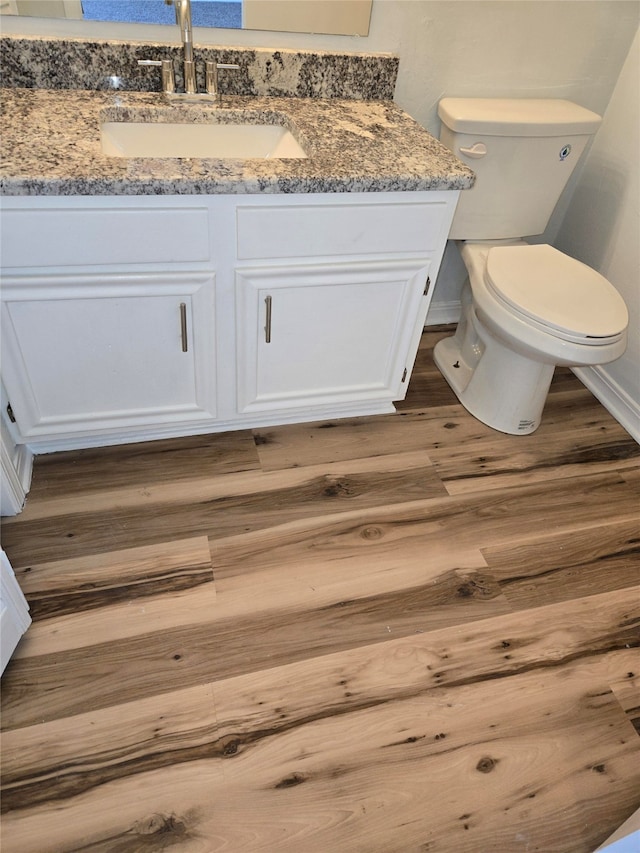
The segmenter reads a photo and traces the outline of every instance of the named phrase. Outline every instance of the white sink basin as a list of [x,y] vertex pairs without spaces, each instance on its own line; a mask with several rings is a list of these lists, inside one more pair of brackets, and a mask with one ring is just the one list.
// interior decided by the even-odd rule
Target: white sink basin
[[106,121],[101,124],[102,151],[108,156],[130,158],[233,158],[237,159],[260,158],[306,158],[306,153],[287,129],[278,125],[256,124],[228,124],[168,122]]

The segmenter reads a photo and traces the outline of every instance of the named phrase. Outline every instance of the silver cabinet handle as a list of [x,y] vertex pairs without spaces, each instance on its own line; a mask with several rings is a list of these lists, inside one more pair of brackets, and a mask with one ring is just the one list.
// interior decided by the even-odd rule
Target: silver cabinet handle
[[188,352],[187,322],[187,312],[185,303],[180,303],[180,318],[181,334],[182,352]]
[[265,339],[266,344],[271,342],[272,313],[272,298],[270,295],[265,298],[266,312]]

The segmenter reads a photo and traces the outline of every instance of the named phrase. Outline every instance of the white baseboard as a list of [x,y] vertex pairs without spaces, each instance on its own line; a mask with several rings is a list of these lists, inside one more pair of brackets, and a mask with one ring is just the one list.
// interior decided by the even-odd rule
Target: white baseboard
[[460,317],[461,304],[459,300],[447,302],[431,303],[426,319],[425,326],[432,326],[453,323],[457,323]]
[[351,418],[374,415],[391,414],[397,410],[391,401],[377,400],[343,404],[336,404],[329,410],[327,406],[309,406],[302,410],[293,411],[285,415],[281,412],[273,414],[268,411],[251,413],[250,415],[204,422],[202,425],[192,424],[186,429],[184,424],[177,424],[164,427],[135,428],[98,434],[89,433],[38,440],[33,440],[25,447],[35,455],[60,451],[84,449],[190,436],[201,434],[211,434],[235,430],[258,429],[287,424],[297,424],[316,421],[329,421],[341,418]]
[[605,366],[573,368],[574,373],[612,415],[629,433],[636,442],[640,443],[640,401],[636,401],[616,382],[608,375]]

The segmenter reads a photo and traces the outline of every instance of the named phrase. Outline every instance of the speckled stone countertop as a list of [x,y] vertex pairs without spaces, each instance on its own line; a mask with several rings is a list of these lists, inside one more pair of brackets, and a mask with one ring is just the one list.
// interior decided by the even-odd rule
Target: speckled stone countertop
[[[396,55],[370,53],[350,53],[268,48],[224,47],[194,45],[198,91],[205,91],[205,60],[239,65],[233,73],[220,75],[219,84],[223,93],[237,95],[336,98],[367,100],[392,100],[400,61]],[[99,90],[162,91],[160,70],[138,66],[140,60],[169,59],[173,62],[178,92],[183,90],[182,46],[168,43],[48,37],[0,36],[0,73],[3,86],[22,88]]]
[[[333,99],[225,96],[222,109],[212,104],[181,104],[159,93],[110,92],[3,88],[0,191],[5,195],[125,195],[368,192],[464,189],[473,185],[474,174],[433,137],[392,102]],[[142,158],[128,159],[104,155],[101,148],[100,127],[101,120],[176,120],[195,122],[233,122],[235,110],[248,111],[251,122],[281,123],[288,127],[309,155],[303,159],[256,159]]]

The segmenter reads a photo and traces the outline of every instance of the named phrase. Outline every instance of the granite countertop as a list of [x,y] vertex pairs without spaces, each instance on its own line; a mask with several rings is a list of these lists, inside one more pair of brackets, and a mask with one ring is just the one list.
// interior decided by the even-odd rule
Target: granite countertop
[[[464,189],[473,185],[473,172],[391,101],[372,101],[312,98],[225,96],[222,107],[207,103],[185,104],[158,93],[25,89],[3,89],[3,130],[1,144],[0,191],[5,195],[121,195],[370,192]],[[306,159],[257,159],[141,158],[129,159],[107,156],[101,151],[100,120],[174,120],[180,114],[182,120],[232,122],[238,110],[249,111],[252,121],[283,122],[307,151]]]

